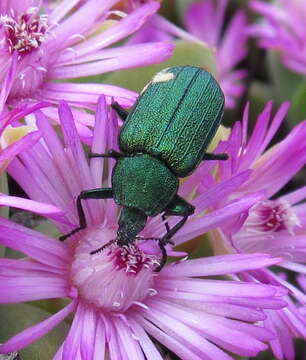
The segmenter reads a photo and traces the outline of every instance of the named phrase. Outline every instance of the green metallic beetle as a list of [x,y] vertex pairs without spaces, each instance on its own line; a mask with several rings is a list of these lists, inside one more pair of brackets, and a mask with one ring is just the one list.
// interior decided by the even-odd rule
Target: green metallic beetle
[[[206,150],[217,130],[222,119],[224,104],[224,96],[218,84],[211,74],[200,68],[189,66],[166,68],[155,75],[151,81],[144,89],[129,114],[115,102],[112,106],[124,122],[118,138],[120,152],[111,149],[105,154],[91,154],[91,157],[111,157],[117,160],[112,175],[112,188],[101,188],[82,191],[77,198],[77,207],[80,225],[68,234],[59,238],[63,240],[87,226],[85,215],[82,207],[81,200],[86,199],[102,199],[113,198],[116,203],[122,207],[119,219],[116,243],[121,247],[131,244],[138,238],[138,234],[144,229],[148,216],[152,217],[161,214],[163,219],[167,216],[182,216],[181,220],[171,229],[166,221],[165,225],[167,231],[163,237],[157,239],[163,255],[159,266],[154,270],[159,271],[165,264],[167,257],[165,246],[173,236],[184,224],[189,216],[194,213],[194,207],[178,195],[179,177],[185,177],[193,172],[202,160],[227,160],[227,154],[208,154]],[[92,252],[102,251],[108,244]]]

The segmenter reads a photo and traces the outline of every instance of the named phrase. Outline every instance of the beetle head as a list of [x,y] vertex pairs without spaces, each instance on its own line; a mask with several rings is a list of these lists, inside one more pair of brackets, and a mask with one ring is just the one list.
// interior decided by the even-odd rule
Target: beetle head
[[117,242],[119,246],[127,245],[134,242],[138,234],[142,231],[145,226],[147,219],[147,215],[141,211],[135,208],[123,207],[121,211],[120,216],[118,223],[119,227],[117,233]]

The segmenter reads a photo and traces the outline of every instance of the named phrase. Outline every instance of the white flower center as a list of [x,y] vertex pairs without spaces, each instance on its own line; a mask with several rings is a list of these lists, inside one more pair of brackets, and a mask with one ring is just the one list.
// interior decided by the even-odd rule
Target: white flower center
[[120,248],[115,243],[111,244],[103,250],[93,255],[89,253],[95,250],[106,244],[115,237],[114,231],[106,228],[87,232],[85,236],[80,239],[79,245],[75,248],[74,259],[71,268],[71,278],[73,283],[78,289],[80,297],[84,300],[108,311],[119,312],[125,311],[133,305],[145,306],[142,302],[149,296],[155,295],[156,291],[153,289],[155,273],[151,270],[158,264],[156,257],[152,255],[147,255],[140,250],[137,246],[133,244]]
[[245,225],[245,230],[256,233],[260,232],[269,233],[273,232],[277,232],[285,230],[292,234],[294,233],[294,229],[298,226],[300,226],[300,222],[298,218],[293,209],[288,202],[281,200],[267,200],[261,202],[257,204],[252,208],[251,207],[250,213]]
[[38,48],[45,38],[46,33],[48,28],[47,19],[47,15],[37,15],[37,8],[29,8],[26,12],[19,15],[18,16],[0,15],[0,28],[3,28],[9,52],[18,51],[19,54],[24,54],[28,53],[32,50]]

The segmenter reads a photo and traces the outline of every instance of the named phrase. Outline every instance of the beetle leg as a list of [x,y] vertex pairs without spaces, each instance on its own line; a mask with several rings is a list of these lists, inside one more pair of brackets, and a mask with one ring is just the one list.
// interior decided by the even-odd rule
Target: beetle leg
[[81,200],[90,199],[103,199],[112,198],[113,196],[113,192],[111,188],[99,188],[95,189],[87,190],[81,192],[78,196],[77,199],[76,206],[77,204],[77,209],[79,220],[79,227],[78,227],[67,234],[59,237],[59,240],[63,241],[72,235],[83,229],[87,228],[87,223],[83,207],[82,206]]
[[118,102],[112,102],[111,106],[116,112],[121,119],[121,120],[125,121],[127,117],[129,114],[129,112],[127,111],[122,107],[121,106]]
[[89,153],[89,158],[95,158],[99,157],[106,158],[114,158],[116,159],[127,156],[125,155],[124,154],[112,149],[109,149],[106,153],[102,154],[96,153]]
[[167,259],[167,255],[166,251],[165,246],[176,233],[176,232],[180,230],[187,220],[189,216],[194,213],[194,207],[182,198],[179,196],[177,194],[165,210],[164,214],[165,216],[169,215],[176,216],[182,216],[183,218],[162,237],[159,241],[159,246],[162,252],[162,258],[158,267],[154,271],[158,272],[162,269],[165,264]]
[[[170,230],[170,228],[168,222],[165,222],[166,231],[169,232]],[[165,221],[166,219],[166,215],[164,214],[162,214],[162,220]]]
[[219,153],[215,154],[211,153],[205,153],[202,160],[228,160],[228,154],[224,153]]

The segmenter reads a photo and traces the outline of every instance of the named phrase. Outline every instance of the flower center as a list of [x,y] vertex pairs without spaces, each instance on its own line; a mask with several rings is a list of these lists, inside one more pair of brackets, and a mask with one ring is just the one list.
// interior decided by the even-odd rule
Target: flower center
[[31,8],[27,9],[27,12],[21,14],[16,17],[7,15],[0,15],[0,27],[3,27],[8,46],[9,52],[17,51],[21,54],[25,54],[30,52],[32,50],[38,48],[45,38],[46,33],[48,28],[47,19],[47,15],[37,15],[37,8]]
[[147,255],[134,244],[130,244],[129,246],[119,247],[115,244],[111,244],[103,250],[93,255],[89,253],[95,250],[106,244],[115,237],[114,231],[106,228],[88,232],[80,241],[75,250],[74,259],[71,268],[71,278],[73,283],[77,288],[82,299],[108,311],[125,311],[133,305],[142,305],[142,301],[149,296],[155,295],[156,291],[153,289],[155,273],[151,270],[158,264],[156,257],[152,255]]
[[284,230],[288,231],[288,232],[293,235],[295,227],[300,226],[300,223],[298,218],[294,211],[288,202],[281,200],[267,200],[261,202],[257,204],[251,209],[250,214],[247,221],[245,225],[246,230],[253,232],[278,232]]

